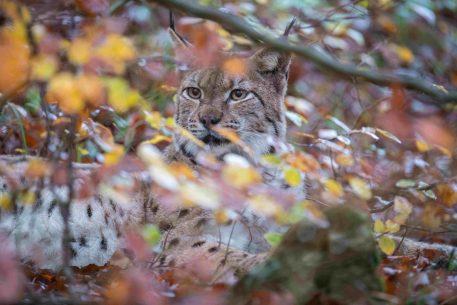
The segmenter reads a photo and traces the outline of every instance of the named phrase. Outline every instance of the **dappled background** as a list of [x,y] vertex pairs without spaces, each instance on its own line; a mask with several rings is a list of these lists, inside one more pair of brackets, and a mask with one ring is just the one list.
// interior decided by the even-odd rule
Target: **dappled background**
[[[457,176],[456,150],[457,114],[457,2],[450,0],[321,1],[317,0],[198,1],[198,5],[238,16],[248,27],[268,37],[279,36],[293,17],[298,18],[289,35],[289,43],[303,49],[293,56],[286,99],[289,140],[297,152],[284,155],[267,155],[262,162],[282,169],[287,184],[294,186],[301,184],[301,173],[307,173],[308,201],[298,203],[273,191],[262,192],[256,168],[242,169],[235,164],[221,164],[201,177],[183,165],[168,166],[147,158],[142,160],[136,155],[139,144],[146,141],[162,149],[170,143],[173,133],[182,131],[173,123],[174,97],[179,82],[174,54],[168,33],[169,7],[175,12],[177,32],[194,44],[202,66],[217,62],[219,50],[253,51],[263,43],[251,39],[237,27],[206,15],[186,9],[185,1],[70,0],[60,1],[2,1],[0,8],[0,154],[28,154],[51,159],[103,164],[97,181],[123,169],[142,168],[144,162],[164,168],[157,190],[169,205],[196,204],[212,209],[220,223],[228,221],[235,210],[247,205],[283,224],[295,223],[305,214],[318,219],[324,217],[320,211],[330,206],[348,204],[370,214],[383,258],[378,273],[385,283],[385,292],[377,296],[394,304],[450,304],[456,301],[457,261],[453,255],[444,260],[432,251],[413,256],[395,255],[398,244],[387,232],[431,243],[457,244]],[[138,303],[215,304],[231,284],[200,286],[203,275],[196,270],[172,270],[160,274],[154,270],[124,269],[115,263],[103,268],[76,269],[72,276],[37,271],[31,266],[19,264],[7,249],[0,249],[0,302],[13,302],[27,296],[32,299],[44,296],[55,300],[78,292],[84,296],[78,302],[107,300],[113,304]],[[129,240],[135,251],[149,252],[159,232],[147,226],[144,231]],[[45,175],[50,170],[46,162],[31,164],[28,173],[30,177]],[[290,296],[270,294],[256,296],[273,304],[290,302]],[[0,205],[4,210],[12,208],[13,199],[2,194]],[[279,243],[281,235],[272,232],[265,235],[273,247]],[[63,173],[54,177],[57,184],[66,184],[69,176]],[[89,184],[82,197],[93,193],[97,184]],[[235,134],[223,135],[233,142],[240,141]],[[241,70],[235,61],[228,69]],[[282,39],[282,51],[290,46]],[[21,188],[22,196],[33,196]],[[208,156],[207,163],[216,162]]]

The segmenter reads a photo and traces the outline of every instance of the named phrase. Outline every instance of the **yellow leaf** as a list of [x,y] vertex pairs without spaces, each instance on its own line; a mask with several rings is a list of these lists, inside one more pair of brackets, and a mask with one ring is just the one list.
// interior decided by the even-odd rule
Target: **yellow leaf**
[[75,38],[69,46],[68,53],[68,57],[71,62],[77,65],[83,65],[85,64],[90,60],[92,52],[92,46],[91,42],[86,39],[82,38]]
[[35,203],[35,199],[36,199],[35,193],[31,190],[27,190],[19,195],[18,201],[25,205],[31,205]]
[[327,179],[324,184],[327,190],[337,197],[341,197],[344,194],[342,185],[338,182],[332,179]]
[[385,228],[384,223],[380,220],[376,220],[374,224],[374,232],[379,233],[383,233],[385,232]]
[[389,219],[389,220],[386,221],[385,226],[386,231],[390,233],[395,233],[399,232],[400,228],[400,225],[398,223],[394,222]]
[[280,216],[283,210],[279,204],[278,203],[268,196],[263,194],[259,194],[252,197],[248,200],[248,202],[251,208],[256,212],[260,214],[262,214],[266,216]]
[[200,140],[196,137],[190,132],[187,129],[183,128],[179,125],[176,124],[172,127],[174,127],[176,132],[180,134],[182,136],[191,141],[195,144],[202,148],[205,147],[205,143]]
[[78,154],[82,156],[84,156],[89,155],[89,151],[81,146],[82,145],[78,145],[77,148]]
[[226,183],[238,188],[243,188],[262,181],[260,175],[256,172],[254,168],[250,167],[246,167],[234,164],[226,164],[222,170],[222,176]]
[[230,36],[231,34],[227,31],[221,27],[217,27],[216,32],[219,35],[224,38],[230,38]]
[[169,128],[174,128],[175,126],[175,121],[173,117],[169,117],[165,119],[165,126]]
[[401,140],[390,132],[379,128],[376,128],[376,130],[377,132],[385,137],[390,139],[400,144],[401,144]]
[[214,213],[214,215],[215,219],[218,224],[226,224],[229,222],[230,218],[228,212],[225,210],[219,210]]
[[414,56],[412,52],[409,48],[402,46],[398,46],[394,49],[397,54],[400,60],[404,63],[409,64],[414,60]]
[[280,157],[274,154],[266,154],[261,157],[262,161],[270,165],[279,166],[281,164],[281,160]]
[[242,36],[236,35],[232,35],[231,39],[232,38],[234,42],[240,45],[250,46],[254,43],[252,41]]
[[58,63],[55,57],[51,56],[42,55],[38,55],[32,59],[32,78],[36,80],[44,81],[47,80],[54,75],[58,67]]
[[8,210],[12,208],[12,202],[10,196],[6,194],[0,194],[0,208],[3,209]]
[[351,177],[350,179],[349,177],[349,183],[352,189],[356,195],[362,199],[367,200],[371,198],[372,196],[371,190],[369,186],[362,180],[359,178],[355,177]]
[[219,194],[217,193],[210,188],[191,182],[186,182],[180,189],[180,193],[184,204],[190,206],[195,205],[199,205],[205,208],[214,209],[218,208],[220,204]]
[[136,54],[135,50],[131,41],[127,38],[117,34],[109,34],[103,42],[102,44],[97,47],[94,51],[95,56],[104,60],[112,67],[115,73],[122,74],[125,70],[125,61],[131,60],[135,58]]
[[409,215],[412,211],[412,205],[405,197],[399,196],[395,196],[394,201],[394,211],[400,214],[404,214]]
[[160,89],[166,91],[168,93],[174,93],[178,90],[177,89],[176,87],[164,84],[162,84],[161,86],[160,84]]
[[131,88],[125,79],[119,78],[106,78],[105,83],[107,87],[108,93],[108,101],[111,106],[118,112],[123,113],[127,111],[133,107],[137,106],[142,100],[141,96],[137,90]]
[[156,134],[152,139],[145,141],[145,143],[154,144],[156,144],[163,141],[170,142],[172,141],[172,138],[170,137],[165,136],[161,134]]
[[394,218],[394,221],[399,224],[404,224],[407,220],[412,211],[412,204],[405,198],[400,196],[396,196],[394,199],[394,209],[397,214]]
[[419,152],[426,152],[432,149],[432,146],[423,141],[419,140],[416,140],[416,148],[417,148]]
[[384,253],[388,255],[392,255],[394,252],[396,248],[396,246],[395,241],[390,238],[387,236],[383,236],[378,240],[378,244],[380,248]]
[[0,9],[4,18],[9,22],[0,28],[0,40],[9,40],[22,43],[27,41],[27,25],[30,21],[30,14],[26,7],[19,5],[13,1],[2,1],[0,4]]
[[157,129],[161,128],[162,122],[162,116],[160,112],[156,111],[155,111],[151,113],[149,112],[145,112],[145,117],[144,119],[152,128]]
[[124,150],[123,146],[119,145],[115,145],[111,150],[104,155],[104,164],[108,166],[112,166],[117,164],[120,160],[124,154]]
[[335,159],[335,160],[338,165],[345,166],[351,166],[354,164],[354,160],[351,155],[339,154],[338,154]]
[[287,183],[291,186],[293,187],[297,186],[301,184],[301,177],[300,172],[296,169],[292,167],[288,167],[284,169],[284,178]]
[[106,57],[114,59],[125,60],[130,60],[135,58],[136,54],[135,50],[131,41],[127,38],[118,34],[109,34],[106,38],[104,42],[97,48],[96,52],[103,57]]

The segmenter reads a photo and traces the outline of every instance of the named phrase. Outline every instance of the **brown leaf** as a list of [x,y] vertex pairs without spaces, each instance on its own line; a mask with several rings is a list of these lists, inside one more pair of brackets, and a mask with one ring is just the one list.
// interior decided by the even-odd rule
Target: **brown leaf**
[[108,13],[110,5],[108,1],[106,0],[75,0],[75,3],[78,8],[79,9],[85,14],[89,16],[105,15]]

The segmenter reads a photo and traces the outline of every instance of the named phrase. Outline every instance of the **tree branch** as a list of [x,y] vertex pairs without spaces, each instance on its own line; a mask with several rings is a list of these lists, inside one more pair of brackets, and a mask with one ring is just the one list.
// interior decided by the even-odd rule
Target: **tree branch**
[[390,86],[393,84],[397,84],[409,89],[424,93],[430,97],[426,102],[443,107],[448,103],[457,104],[457,90],[455,89],[448,91],[441,86],[437,85],[416,77],[413,77],[398,73],[386,73],[379,71],[368,70],[359,68],[352,64],[346,64],[334,59],[324,51],[316,49],[312,47],[300,46],[290,43],[284,39],[275,37],[265,32],[261,33],[240,17],[216,9],[208,6],[199,5],[197,2],[186,0],[150,0],[170,9],[180,10],[190,15],[214,21],[236,32],[242,33],[251,39],[272,47],[281,51],[293,53],[312,62],[322,69],[336,73],[344,77],[356,77],[381,86]]

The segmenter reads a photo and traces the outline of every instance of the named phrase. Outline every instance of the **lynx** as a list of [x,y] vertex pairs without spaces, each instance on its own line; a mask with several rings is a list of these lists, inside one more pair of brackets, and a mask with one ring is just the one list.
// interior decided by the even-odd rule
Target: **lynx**
[[[287,84],[290,56],[268,48],[263,48],[248,57],[237,54],[224,54],[220,64],[200,69],[192,60],[186,61],[177,95],[175,122],[205,144],[205,152],[209,152],[221,160],[234,155],[240,155],[253,164],[263,155],[286,149],[286,125],[284,99]],[[201,208],[182,208],[172,211],[165,209],[151,196],[147,185],[142,177],[135,182],[140,181],[140,190],[127,201],[117,200],[100,193],[88,199],[74,199],[70,207],[69,224],[71,266],[81,267],[91,264],[105,265],[122,243],[123,234],[130,226],[137,226],[145,222],[156,224],[162,232],[160,258],[155,263],[160,266],[178,266],[193,256],[205,257],[214,265],[216,273],[221,274],[227,270],[237,275],[246,271],[264,258],[266,254],[257,254],[269,248],[263,239],[264,226],[260,220],[259,231],[248,243],[247,232],[239,227],[235,230],[217,228],[210,213]],[[17,201],[17,206],[13,212],[0,214],[0,230],[11,236],[22,259],[34,260],[40,268],[56,269],[62,265],[62,240],[64,229],[64,221],[59,210],[59,202],[67,201],[68,191],[65,187],[56,188],[48,186],[45,178],[44,185],[38,185],[27,179],[21,182],[36,193],[36,202],[31,205]],[[204,150],[187,137],[177,134],[164,153],[167,162],[183,162],[196,169],[200,167],[198,155]],[[14,178],[24,177],[28,158],[16,157],[4,157],[0,159],[1,174],[5,177],[0,177],[0,193],[9,193]],[[263,175],[265,184],[287,188],[297,196],[304,196],[302,187],[290,188],[273,169],[265,169]],[[217,128],[228,129],[236,133],[249,149],[248,153],[216,132]],[[78,192],[80,178],[91,174],[96,166],[81,165],[75,164],[75,192]],[[226,72],[221,65],[234,59],[244,62],[244,73],[235,74]],[[189,51],[192,47],[171,28],[170,32],[178,48]],[[36,247],[40,248],[41,257],[30,257]],[[246,248],[253,238],[256,245],[252,251]],[[255,222],[260,219],[254,215],[246,216]],[[232,239],[230,250],[226,244]],[[142,174],[134,174],[138,178]]]

